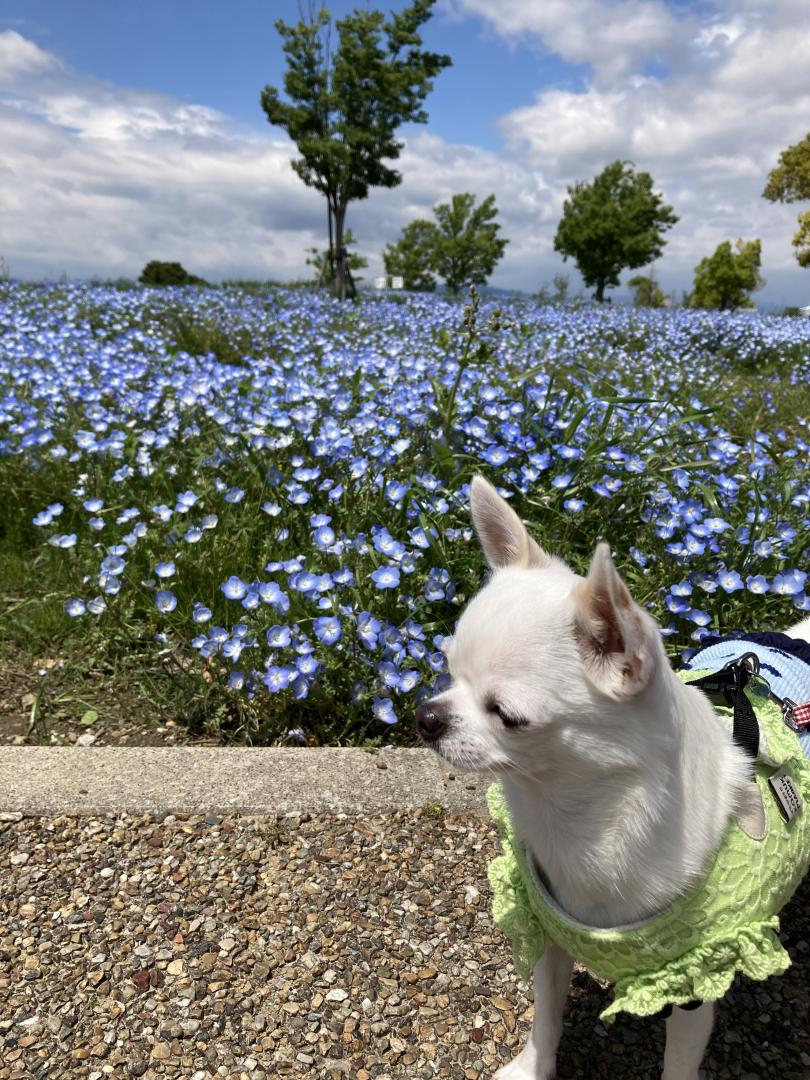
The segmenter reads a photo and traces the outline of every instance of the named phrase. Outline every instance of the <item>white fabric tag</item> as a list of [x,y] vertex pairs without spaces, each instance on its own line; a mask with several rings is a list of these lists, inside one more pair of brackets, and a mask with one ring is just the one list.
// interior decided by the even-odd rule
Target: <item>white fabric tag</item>
[[786,772],[783,767],[767,780],[779,806],[783,817],[789,822],[797,815],[802,808],[802,799],[792,779]]

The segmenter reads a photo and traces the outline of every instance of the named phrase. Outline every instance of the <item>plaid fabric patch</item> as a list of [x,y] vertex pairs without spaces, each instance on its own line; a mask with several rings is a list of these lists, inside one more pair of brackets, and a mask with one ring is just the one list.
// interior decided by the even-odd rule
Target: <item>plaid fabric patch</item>
[[796,728],[803,730],[810,728],[810,700],[799,705],[792,706],[791,717]]

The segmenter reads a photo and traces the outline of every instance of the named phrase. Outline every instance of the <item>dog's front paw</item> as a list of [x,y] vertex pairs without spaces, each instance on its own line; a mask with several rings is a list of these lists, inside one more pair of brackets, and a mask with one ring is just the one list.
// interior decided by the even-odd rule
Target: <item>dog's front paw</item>
[[526,1047],[520,1054],[494,1074],[493,1080],[551,1080],[556,1074],[555,1061],[547,1062],[539,1060],[531,1047]]

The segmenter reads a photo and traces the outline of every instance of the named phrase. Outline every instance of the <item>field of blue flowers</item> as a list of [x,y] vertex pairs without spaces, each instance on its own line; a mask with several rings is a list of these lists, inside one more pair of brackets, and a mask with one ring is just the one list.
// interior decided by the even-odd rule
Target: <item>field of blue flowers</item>
[[167,289],[11,284],[0,286],[0,582],[4,640],[39,656],[56,646],[137,673],[183,718],[240,741],[411,744],[413,707],[443,676],[442,637],[451,634],[461,606],[482,581],[484,566],[468,518],[468,480],[480,471],[500,487],[546,548],[584,570],[596,539],[608,539],[630,588],[660,621],[673,657],[709,634],[736,627],[781,628],[810,608],[808,567],[810,319],[688,311],[642,311],[615,306],[541,307],[529,302],[450,304],[435,296],[364,297],[349,305],[306,290]]

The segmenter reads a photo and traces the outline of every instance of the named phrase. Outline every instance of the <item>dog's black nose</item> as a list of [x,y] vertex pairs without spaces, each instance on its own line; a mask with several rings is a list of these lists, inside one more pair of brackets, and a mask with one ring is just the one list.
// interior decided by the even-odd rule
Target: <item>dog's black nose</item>
[[446,727],[447,715],[445,707],[437,702],[428,701],[417,707],[416,712],[417,725],[421,735],[427,740],[435,740],[443,733]]

